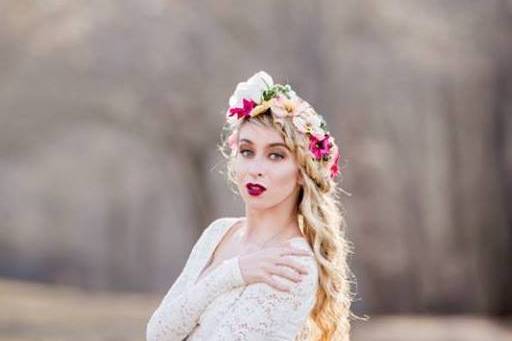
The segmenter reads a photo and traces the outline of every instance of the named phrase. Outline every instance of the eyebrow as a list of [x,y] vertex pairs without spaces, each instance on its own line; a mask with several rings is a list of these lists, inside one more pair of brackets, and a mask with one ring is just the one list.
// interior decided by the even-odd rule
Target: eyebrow
[[[287,145],[283,143],[279,142],[275,142],[277,143],[272,143],[268,144],[268,147],[282,146],[286,148],[287,149],[289,149]],[[245,142],[249,144],[254,144],[251,140],[244,138],[240,140],[240,143]]]

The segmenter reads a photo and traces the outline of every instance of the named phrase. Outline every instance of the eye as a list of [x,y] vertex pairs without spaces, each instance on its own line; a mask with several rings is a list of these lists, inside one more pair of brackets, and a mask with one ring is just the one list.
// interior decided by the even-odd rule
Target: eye
[[273,156],[271,155],[275,155],[279,158],[275,159],[277,158],[272,158],[270,159],[276,160],[280,159],[284,159],[284,156],[278,153],[272,153],[269,155]]
[[242,149],[240,152],[240,154],[243,156],[247,156],[243,153],[248,152],[252,152],[250,150],[246,149]]
[[[270,153],[269,155],[271,160],[280,160],[285,158],[284,155],[283,155],[279,153]],[[252,153],[252,151],[248,149],[241,149],[239,154],[245,157],[246,157]],[[247,154],[248,153],[250,154]]]

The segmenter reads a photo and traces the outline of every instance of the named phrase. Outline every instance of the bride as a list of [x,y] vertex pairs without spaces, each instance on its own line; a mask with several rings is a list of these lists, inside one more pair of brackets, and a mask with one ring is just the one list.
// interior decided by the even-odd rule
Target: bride
[[221,152],[227,159],[228,178],[245,203],[245,217],[220,217],[208,226],[194,246],[183,270],[149,320],[146,330],[146,341],[185,340],[349,340],[352,294],[350,284],[352,274],[347,265],[347,256],[351,251],[349,242],[344,238],[345,224],[337,198],[335,178],[339,173],[338,165],[340,154],[334,139],[327,130],[325,120],[287,85],[275,84],[268,73],[260,71],[245,82],[239,83],[229,101]]

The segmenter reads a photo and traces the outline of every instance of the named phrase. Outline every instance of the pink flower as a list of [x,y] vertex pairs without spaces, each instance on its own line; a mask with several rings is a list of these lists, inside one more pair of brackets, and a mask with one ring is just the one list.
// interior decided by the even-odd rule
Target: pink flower
[[339,170],[338,163],[340,155],[338,149],[336,148],[334,159],[334,161],[331,166],[330,169],[331,174],[331,178],[335,178],[339,173]]
[[229,115],[227,116],[232,116],[236,114],[238,119],[242,118],[243,117],[250,117],[250,113],[252,109],[256,106],[256,104],[252,99],[248,100],[244,98],[243,101],[243,107],[234,107],[229,109]]
[[321,160],[325,157],[329,155],[330,151],[330,149],[332,145],[329,140],[329,135],[327,134],[326,133],[323,139],[318,139],[313,135],[310,136],[310,141],[309,148],[310,150],[313,154],[316,160]]
[[297,115],[307,110],[308,108],[308,103],[304,101],[299,101],[286,98],[284,95],[280,95],[273,99],[271,107],[272,112],[279,118],[290,117]]
[[237,129],[230,134],[230,135],[227,140],[227,142],[229,146],[232,150],[235,150],[237,146],[238,133]]

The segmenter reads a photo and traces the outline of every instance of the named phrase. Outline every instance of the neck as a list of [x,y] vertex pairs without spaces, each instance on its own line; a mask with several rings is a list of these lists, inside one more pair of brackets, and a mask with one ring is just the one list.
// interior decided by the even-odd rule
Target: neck
[[286,201],[273,207],[262,210],[254,209],[246,206],[245,215],[245,229],[242,235],[243,242],[260,244],[276,236],[276,240],[284,240],[291,236],[301,235],[297,218],[298,213],[295,201],[292,200],[287,203]]

